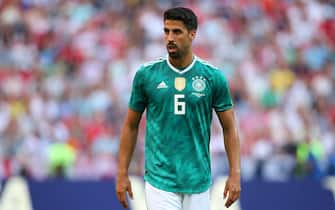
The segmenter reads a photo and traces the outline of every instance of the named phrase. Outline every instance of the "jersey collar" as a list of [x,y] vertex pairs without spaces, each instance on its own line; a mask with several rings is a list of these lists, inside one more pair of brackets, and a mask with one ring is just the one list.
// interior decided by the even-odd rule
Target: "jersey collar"
[[168,66],[174,71],[179,74],[183,74],[189,71],[194,65],[197,59],[197,58],[194,54],[193,58],[192,63],[184,69],[182,70],[180,70],[175,67],[171,64],[169,60],[169,56],[167,54],[167,58],[166,58]]

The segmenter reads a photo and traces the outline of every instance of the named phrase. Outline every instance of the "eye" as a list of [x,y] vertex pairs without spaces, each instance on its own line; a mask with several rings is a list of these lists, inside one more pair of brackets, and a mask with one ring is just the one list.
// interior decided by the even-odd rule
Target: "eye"
[[173,32],[175,34],[181,34],[182,32],[182,30],[178,29],[174,29]]
[[167,34],[169,33],[169,30],[168,29],[164,29],[164,33]]

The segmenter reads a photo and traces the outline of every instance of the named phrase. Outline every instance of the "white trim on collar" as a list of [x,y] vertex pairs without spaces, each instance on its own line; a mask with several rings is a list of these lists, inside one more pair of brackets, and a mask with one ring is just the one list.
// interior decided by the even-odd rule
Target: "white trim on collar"
[[172,70],[176,72],[176,73],[183,74],[190,70],[191,70],[191,69],[194,65],[197,59],[197,58],[194,54],[193,58],[192,63],[184,69],[182,70],[180,70],[175,67],[171,64],[169,60],[169,56],[167,54],[167,63],[168,65],[171,69]]

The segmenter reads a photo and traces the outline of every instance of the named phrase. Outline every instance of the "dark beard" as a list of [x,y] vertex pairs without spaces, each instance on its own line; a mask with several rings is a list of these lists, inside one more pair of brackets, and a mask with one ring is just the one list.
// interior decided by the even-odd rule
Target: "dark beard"
[[181,53],[177,52],[171,52],[170,54],[169,52],[169,57],[173,59],[177,59],[181,58]]
[[[166,47],[170,58],[175,59],[180,59],[182,56],[182,54],[179,50],[176,44],[175,44],[171,42],[172,43],[168,43],[168,45]],[[177,49],[173,52],[169,52],[169,49],[170,47],[173,48]]]

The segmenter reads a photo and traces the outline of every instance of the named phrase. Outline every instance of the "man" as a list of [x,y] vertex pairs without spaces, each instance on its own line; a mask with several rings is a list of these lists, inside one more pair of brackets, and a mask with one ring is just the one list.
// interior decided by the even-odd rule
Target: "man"
[[125,208],[127,208],[126,193],[132,198],[131,185],[128,176],[128,169],[132,154],[136,143],[138,128],[142,113],[146,108],[147,123],[145,145],[145,191],[148,210],[209,210],[209,190],[211,183],[210,152],[209,153],[210,127],[212,116],[212,109],[214,108],[221,123],[224,134],[224,141],[230,167],[230,171],[224,192],[224,197],[228,196],[225,204],[227,208],[240,197],[240,156],[239,141],[235,125],[231,99],[227,82],[221,71],[196,57],[192,51],[192,42],[196,36],[197,22],[197,17],[190,9],[179,7],[167,10],[164,14],[164,36],[168,54],[167,59],[162,59],[143,65],[137,72],[134,79],[128,111],[121,136],[116,192],[118,198]]

